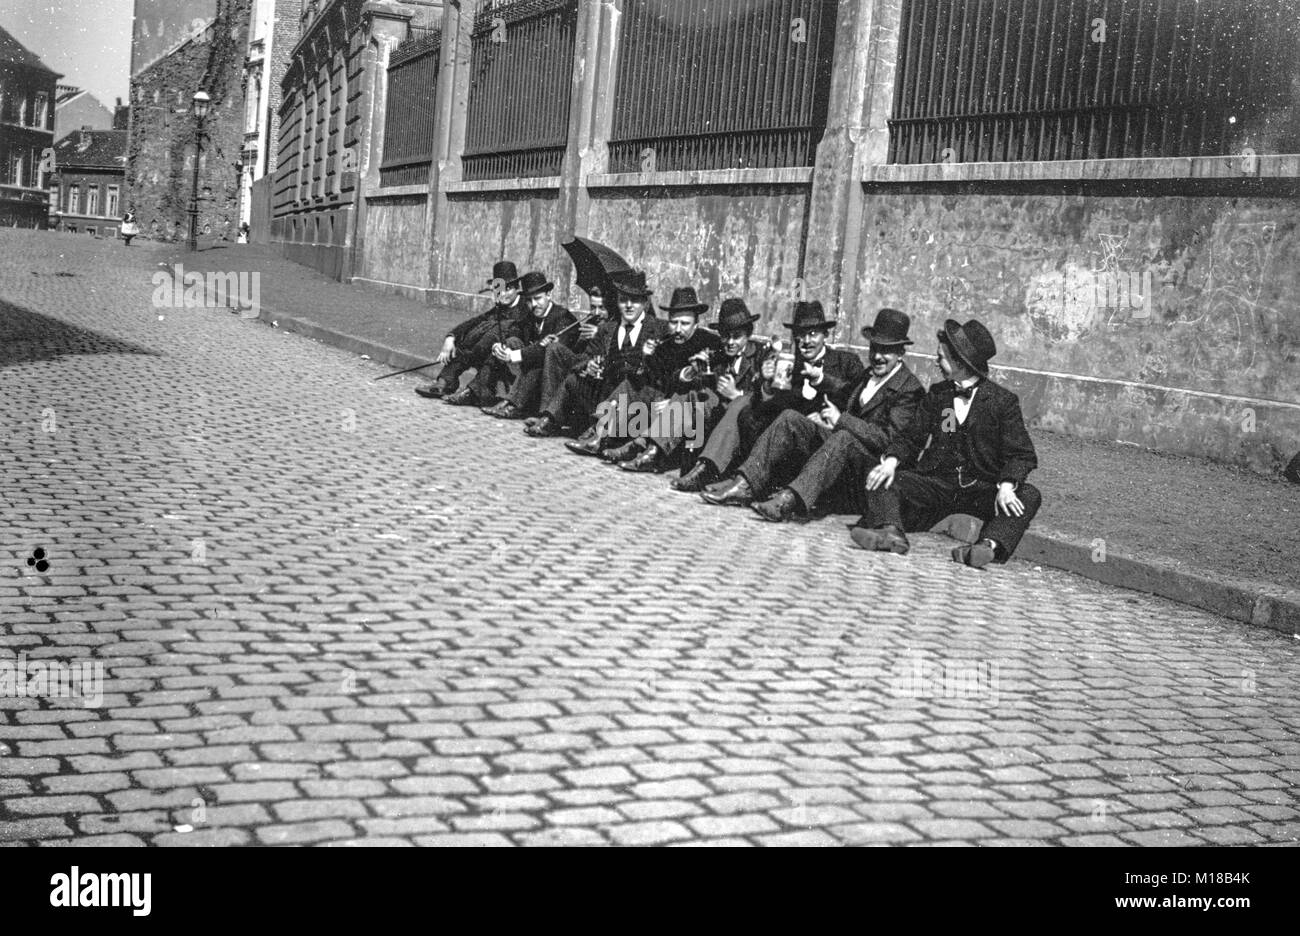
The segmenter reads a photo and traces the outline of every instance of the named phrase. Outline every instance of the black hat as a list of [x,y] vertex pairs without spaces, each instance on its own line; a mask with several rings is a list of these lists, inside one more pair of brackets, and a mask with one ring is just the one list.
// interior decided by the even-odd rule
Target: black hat
[[554,283],[549,281],[543,272],[531,271],[522,276],[519,281],[520,292],[525,299],[538,294],[554,289]]
[[996,346],[993,338],[985,326],[975,319],[968,320],[964,325],[959,325],[956,320],[949,319],[944,322],[944,330],[938,333],[938,337],[957,355],[960,360],[981,377],[988,377],[988,361],[996,355]]
[[761,317],[757,314],[752,314],[742,299],[738,298],[729,298],[722,301],[717,321],[713,324],[718,333],[726,333],[736,331],[752,325]]
[[519,278],[516,266],[513,262],[507,261],[499,261],[493,265],[492,273],[492,277],[487,281],[489,286],[493,285],[496,281],[500,280],[505,282],[507,286],[513,285]]
[[698,315],[708,310],[708,304],[699,302],[695,289],[689,286],[674,289],[670,303],[666,305],[659,305],[660,310],[670,313],[670,314],[692,312]]
[[610,282],[619,294],[644,299],[652,295],[653,291],[646,286],[646,272],[639,270],[631,270],[610,275]]
[[861,334],[872,344],[880,346],[910,345],[914,343],[907,337],[910,326],[910,317],[901,311],[890,308],[883,308],[878,311],[874,324],[861,328]]
[[837,324],[837,319],[832,318],[828,319],[821,303],[815,300],[795,303],[793,321],[784,323],[785,327],[795,330],[818,329],[831,329]]

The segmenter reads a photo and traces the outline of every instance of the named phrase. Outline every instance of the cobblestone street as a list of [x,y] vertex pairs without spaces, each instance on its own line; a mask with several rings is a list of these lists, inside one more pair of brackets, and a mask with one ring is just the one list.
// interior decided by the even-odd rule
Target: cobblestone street
[[[103,662],[103,702],[0,696],[0,843],[205,844],[1293,844],[1300,840],[1300,662],[1292,639],[1017,561],[984,574],[950,562],[948,538],[922,534],[908,557],[853,550],[840,519],[780,527],[667,490],[667,477],[629,475],[522,434],[520,426],[415,397],[416,376],[374,383],[378,365],[220,309],[153,308],[151,280],[163,248],[41,232],[0,231],[0,388],[3,392],[0,659]],[[39,547],[50,565],[43,575],[26,561]]]

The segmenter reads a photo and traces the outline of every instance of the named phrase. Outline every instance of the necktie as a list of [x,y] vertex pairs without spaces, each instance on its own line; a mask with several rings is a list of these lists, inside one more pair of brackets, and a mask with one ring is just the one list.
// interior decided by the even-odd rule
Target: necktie
[[979,384],[978,382],[967,387],[954,386],[954,397],[969,400],[973,397],[973,393]]

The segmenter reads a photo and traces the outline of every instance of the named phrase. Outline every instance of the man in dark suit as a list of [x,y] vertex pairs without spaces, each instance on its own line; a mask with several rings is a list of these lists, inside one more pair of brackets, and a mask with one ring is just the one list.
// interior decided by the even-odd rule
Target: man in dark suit
[[543,402],[541,415],[537,423],[526,429],[527,434],[536,437],[556,436],[566,424],[583,431],[597,419],[596,406],[610,396],[626,379],[635,390],[643,387],[650,377],[648,358],[668,335],[668,324],[652,315],[650,297],[654,292],[647,287],[644,271],[632,271],[612,276],[611,283],[618,296],[620,317],[602,324],[587,354],[580,358],[558,389]]
[[[977,544],[953,549],[953,560],[977,568],[1009,559],[1041,504],[1040,492],[1025,479],[1037,465],[1036,451],[1026,429],[1017,395],[989,379],[988,361],[996,354],[995,341],[984,326],[973,318],[962,325],[948,319],[938,337],[937,364],[947,379],[932,384],[915,421],[886,448],[880,464],[867,475],[864,515],[850,533],[854,543],[864,549],[906,554],[910,547],[904,531],[926,530],[953,513],[971,514],[984,521]],[[914,469],[899,471],[898,467],[916,462]]]
[[[543,401],[551,399],[581,359],[595,353],[595,339],[600,327],[609,316],[605,307],[605,291],[593,285],[588,291],[589,305],[586,314],[576,313],[580,321],[575,330],[576,336],[572,345],[558,339],[549,343],[543,340],[543,355],[541,365],[534,370],[524,371],[506,401],[487,412],[498,418],[525,420],[525,430],[536,424],[541,416],[527,414],[539,412]],[[612,286],[609,290],[612,303]]]
[[[515,322],[508,331],[506,339],[493,345],[491,351],[492,356],[481,368],[470,385],[477,397],[484,398],[493,394],[498,381],[530,384],[518,397],[526,399],[535,396],[540,391],[541,371],[547,347],[558,340],[571,348],[577,345],[579,336],[575,327],[577,321],[570,312],[552,301],[551,295],[554,285],[542,272],[532,271],[524,275],[519,282],[521,297],[530,313]],[[493,406],[483,408],[492,415],[511,401],[509,396]]]
[[753,502],[753,494],[744,478],[727,474],[738,460],[746,458],[761,434],[788,408],[804,416],[820,413],[828,401],[841,411],[847,409],[849,394],[862,380],[866,370],[857,355],[851,351],[830,349],[826,343],[837,320],[828,318],[820,302],[796,302],[793,320],[784,324],[791,329],[796,352],[788,387],[782,374],[777,374],[776,361],[770,356],[761,366],[762,382],[756,395],[743,406],[730,407],[708,440],[701,455],[724,480],[705,488],[700,495],[713,504],[747,506]]
[[[869,368],[865,377],[852,389],[844,412],[828,399],[822,411],[811,418],[791,409],[784,411],[760,438],[736,474],[748,487],[753,509],[767,521],[782,522],[812,510],[824,496],[836,506],[857,505],[866,475],[896,435],[912,423],[926,391],[903,361],[908,340],[909,317],[896,309],[880,309],[873,325],[862,328],[861,334],[869,343]],[[760,502],[756,499],[775,491],[770,498]]]
[[708,357],[720,348],[720,340],[715,332],[700,326],[699,317],[708,310],[708,304],[699,301],[694,287],[674,289],[670,303],[659,307],[667,316],[669,336],[655,347],[648,361],[648,377],[639,389],[626,380],[600,408],[600,418],[592,436],[567,445],[578,454],[592,455],[601,454],[625,470],[643,472],[663,471],[669,457],[678,450],[678,441],[703,431],[703,413],[695,408],[686,401],[696,373],[693,361]]
[[459,389],[460,378],[464,371],[481,367],[490,357],[493,344],[503,341],[510,325],[525,312],[519,297],[517,268],[510,261],[495,263],[485,292],[493,291],[494,305],[487,311],[456,326],[445,340],[436,362],[445,365],[437,378],[430,384],[415,388],[418,395],[434,399],[447,396],[448,401],[463,404],[471,401],[475,393],[468,388]]

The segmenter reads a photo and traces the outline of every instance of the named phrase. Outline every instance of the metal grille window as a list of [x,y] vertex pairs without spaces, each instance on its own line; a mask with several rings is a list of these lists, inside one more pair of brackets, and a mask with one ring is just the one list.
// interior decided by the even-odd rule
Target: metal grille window
[[436,123],[437,80],[440,63],[441,31],[422,31],[413,31],[410,38],[399,46],[390,58],[380,182],[381,186],[422,184],[427,182],[432,161]]
[[1298,132],[1291,114],[1300,101],[1291,89],[1300,43],[1300,0],[903,0],[889,159],[895,163],[1063,160],[1132,157],[1175,157],[1237,154],[1249,146],[1258,152],[1295,151]]
[[558,175],[567,141],[578,0],[516,0],[488,3],[478,12],[472,34],[472,67],[467,114],[465,150],[462,155],[463,178],[471,180]]
[[661,171],[811,166],[825,126],[837,9],[836,0],[628,0],[621,26],[614,127],[609,148],[611,172]]

